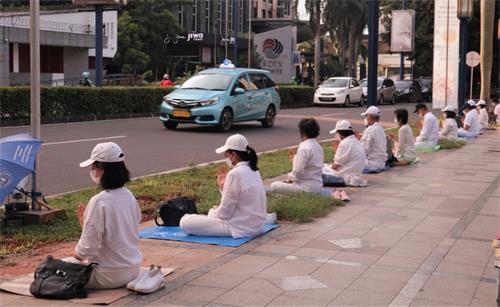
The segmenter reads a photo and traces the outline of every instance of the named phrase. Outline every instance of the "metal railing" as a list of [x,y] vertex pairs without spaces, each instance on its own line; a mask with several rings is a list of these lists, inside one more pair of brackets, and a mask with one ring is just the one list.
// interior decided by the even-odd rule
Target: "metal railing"
[[[90,34],[95,35],[95,26],[88,24],[78,24],[40,20],[40,29],[43,30],[61,32],[73,33],[86,34]],[[5,16],[0,18],[0,26],[14,27],[21,28],[29,28],[30,26],[29,17],[25,16]]]

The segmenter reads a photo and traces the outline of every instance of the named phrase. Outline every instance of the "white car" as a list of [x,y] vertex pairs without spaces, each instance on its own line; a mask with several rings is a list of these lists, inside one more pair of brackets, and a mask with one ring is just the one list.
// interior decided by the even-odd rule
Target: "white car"
[[347,106],[354,103],[360,106],[363,104],[364,98],[362,87],[356,79],[349,77],[333,77],[335,78],[330,78],[324,81],[316,91],[314,97],[314,105],[340,105]]

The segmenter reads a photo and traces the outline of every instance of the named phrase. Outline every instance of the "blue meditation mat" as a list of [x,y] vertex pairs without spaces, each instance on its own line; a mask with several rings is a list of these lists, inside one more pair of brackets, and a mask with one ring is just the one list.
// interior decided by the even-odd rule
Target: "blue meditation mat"
[[363,171],[363,174],[377,174],[387,170],[390,169],[390,166],[386,165],[384,167],[380,169],[370,168],[366,167]]
[[206,244],[217,245],[231,247],[237,247],[254,239],[276,228],[281,226],[277,224],[266,224],[264,227],[264,232],[260,235],[235,239],[231,237],[222,237],[200,236],[189,235],[184,232],[178,227],[156,226],[145,228],[139,232],[139,237],[144,238],[176,241]]

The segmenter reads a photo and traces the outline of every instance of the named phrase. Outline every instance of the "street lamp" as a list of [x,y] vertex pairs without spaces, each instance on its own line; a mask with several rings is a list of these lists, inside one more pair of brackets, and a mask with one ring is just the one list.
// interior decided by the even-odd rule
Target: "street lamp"
[[473,16],[473,0],[457,0],[457,17],[460,21],[459,62],[459,75],[458,98],[458,103],[459,111],[461,114],[465,98],[465,70],[467,46],[468,22]]

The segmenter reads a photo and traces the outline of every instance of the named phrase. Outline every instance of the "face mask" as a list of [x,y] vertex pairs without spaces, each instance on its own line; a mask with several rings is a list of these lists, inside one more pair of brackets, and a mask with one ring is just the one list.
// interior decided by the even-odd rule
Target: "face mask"
[[423,118],[425,116],[421,113],[418,114],[419,118]]
[[364,125],[367,126],[369,126],[368,120],[369,119],[365,118],[364,118],[363,122],[364,120]]
[[229,158],[225,158],[224,161],[230,168],[233,166],[231,159],[228,157]]
[[93,182],[97,184],[100,184],[100,179],[96,174],[96,170],[91,169],[90,172],[90,176]]
[[394,119],[394,123],[396,124],[400,124],[399,123],[397,119]]

